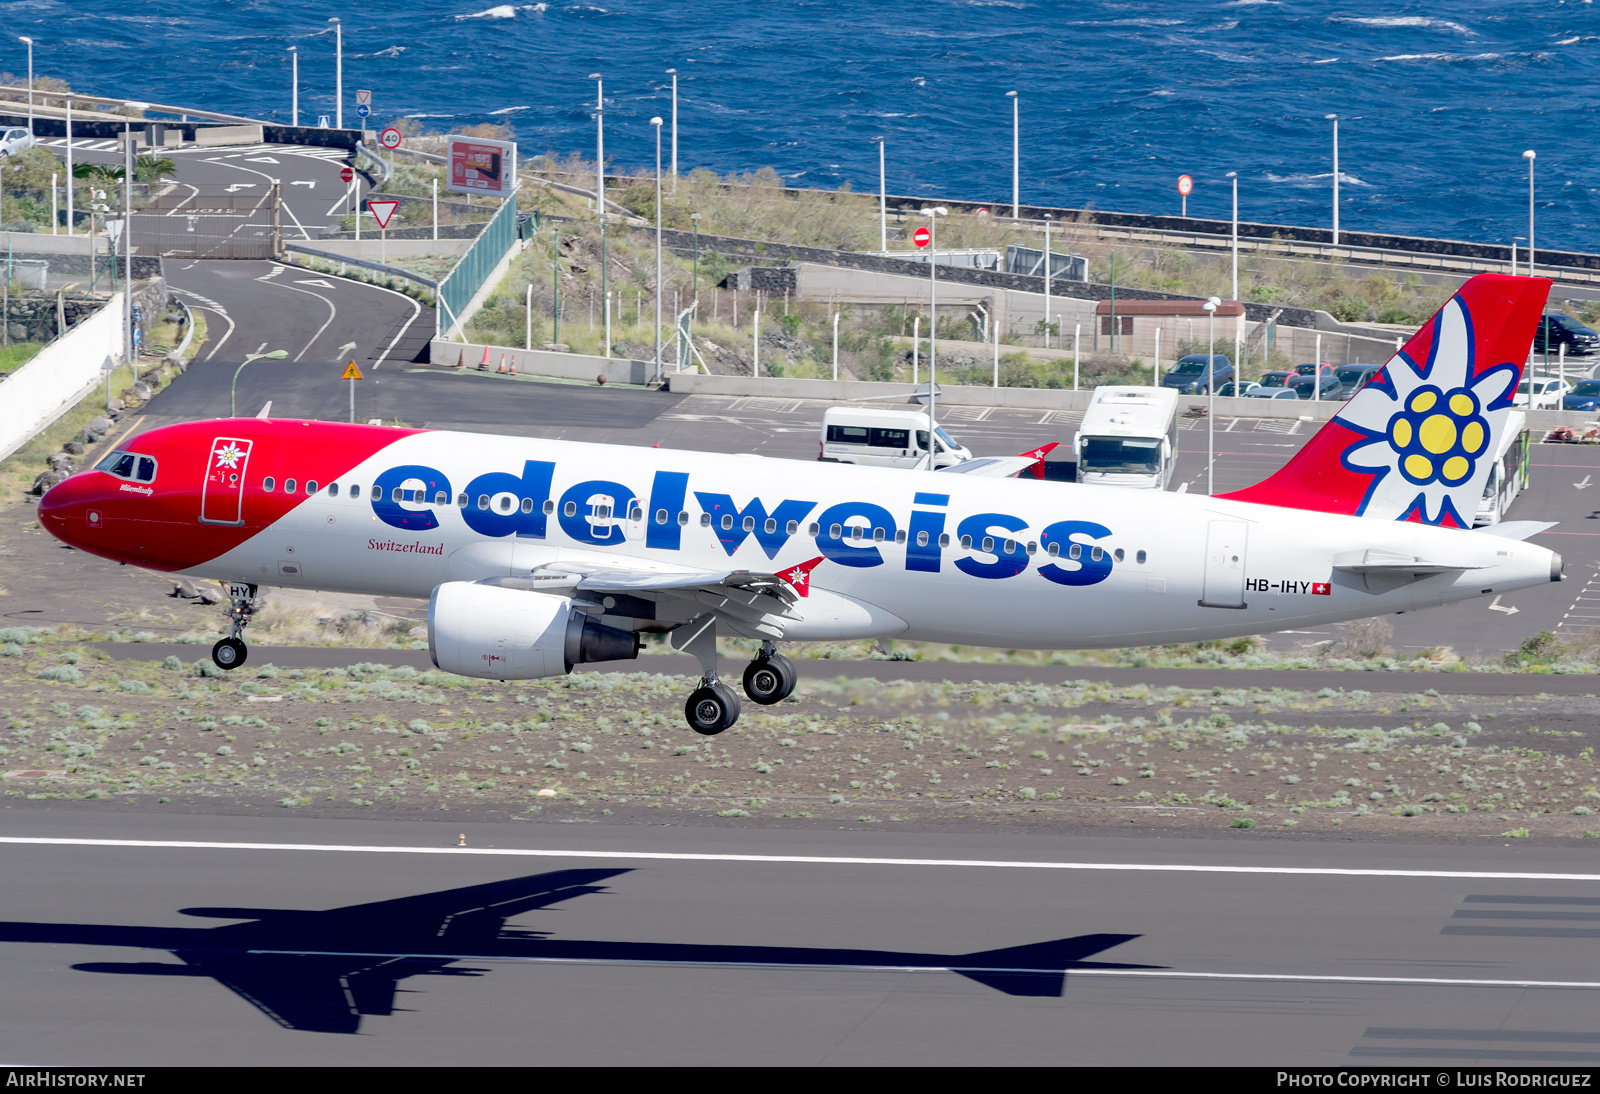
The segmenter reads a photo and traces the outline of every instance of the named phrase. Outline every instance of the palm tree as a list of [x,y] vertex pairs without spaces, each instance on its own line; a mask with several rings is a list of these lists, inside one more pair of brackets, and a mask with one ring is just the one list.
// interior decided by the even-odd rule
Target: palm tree
[[151,155],[137,157],[135,164],[135,180],[141,183],[153,183],[158,181],[164,176],[176,176],[176,164],[170,158]]
[[73,173],[74,177],[82,179],[91,179],[105,182],[120,181],[124,178],[125,170],[122,166],[104,163],[80,162],[74,165]]

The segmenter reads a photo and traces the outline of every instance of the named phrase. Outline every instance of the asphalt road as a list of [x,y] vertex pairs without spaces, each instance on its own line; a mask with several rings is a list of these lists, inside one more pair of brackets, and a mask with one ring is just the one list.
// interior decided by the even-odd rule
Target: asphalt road
[[1594,948],[1600,876],[1584,851],[1533,847],[1377,847],[1262,840],[1249,833],[1209,840],[805,832],[317,821],[162,815],[106,817],[7,805],[0,859],[6,874],[29,882],[0,888],[0,1057],[17,1064],[377,1064],[1156,1065],[1593,1064],[1600,1062]]

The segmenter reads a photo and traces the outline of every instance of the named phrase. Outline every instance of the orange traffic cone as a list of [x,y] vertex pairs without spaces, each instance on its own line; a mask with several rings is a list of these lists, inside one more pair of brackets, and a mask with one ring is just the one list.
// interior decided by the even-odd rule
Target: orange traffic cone
[[509,374],[513,376],[517,374],[516,361],[514,354],[510,362]]
[[489,349],[485,344],[482,359],[478,366],[478,371],[489,371]]
[[458,362],[456,368],[459,369],[464,369],[464,349],[458,353]]
[[502,375],[507,374],[507,368],[505,354],[502,352],[500,359],[499,366],[497,372]]

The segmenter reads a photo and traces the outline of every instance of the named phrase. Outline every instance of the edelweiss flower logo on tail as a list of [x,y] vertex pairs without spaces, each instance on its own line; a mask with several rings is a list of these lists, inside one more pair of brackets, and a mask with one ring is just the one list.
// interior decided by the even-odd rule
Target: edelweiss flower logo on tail
[[1341,463],[1350,471],[1371,476],[1370,484],[1355,511],[1359,515],[1469,528],[1495,453],[1493,441],[1503,433],[1522,365],[1506,360],[1480,369],[1473,319],[1461,294],[1455,295],[1435,316],[1334,419],[1357,435],[1341,454]]

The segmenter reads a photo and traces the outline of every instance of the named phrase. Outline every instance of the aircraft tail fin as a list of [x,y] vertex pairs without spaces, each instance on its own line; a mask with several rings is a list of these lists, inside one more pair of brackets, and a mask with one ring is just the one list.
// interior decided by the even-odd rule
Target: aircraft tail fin
[[1258,484],[1219,497],[1268,505],[1470,529],[1486,482],[1511,418],[1513,399],[1551,283],[1549,279],[1480,274],[1468,280],[1281,470]]

